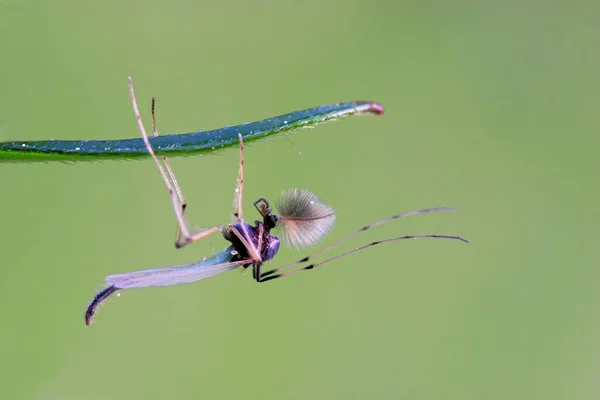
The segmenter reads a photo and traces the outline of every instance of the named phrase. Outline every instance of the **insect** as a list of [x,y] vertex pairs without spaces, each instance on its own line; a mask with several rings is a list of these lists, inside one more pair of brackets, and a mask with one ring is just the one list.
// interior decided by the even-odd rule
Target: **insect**
[[[467,239],[456,235],[426,234],[399,236],[371,242],[322,261],[307,263],[315,257],[330,250],[365,231],[390,221],[410,216],[440,211],[454,211],[448,207],[427,208],[394,215],[367,225],[320,251],[290,264],[266,271],[262,270],[264,263],[273,259],[279,250],[280,240],[270,232],[277,227],[283,234],[282,239],[285,244],[299,249],[315,244],[329,233],[335,223],[335,210],[310,191],[302,189],[294,189],[283,192],[281,199],[276,203],[278,214],[274,213],[268,200],[262,197],[253,203],[261,218],[251,225],[244,221],[242,207],[244,180],[244,142],[239,134],[240,160],[234,199],[233,222],[224,226],[217,226],[190,233],[185,217],[186,203],[180,187],[166,157],[159,160],[150,144],[141,119],[132,84],[130,80],[130,93],[138,125],[146,146],[166,185],[178,223],[175,246],[179,248],[218,232],[231,244],[226,249],[210,258],[190,264],[143,270],[106,277],[107,287],[96,295],[86,308],[85,323],[90,324],[99,304],[115,292],[123,289],[178,285],[198,281],[238,268],[252,268],[253,279],[259,282],[265,282],[309,270],[334,260],[379,244],[407,239],[430,238],[454,239],[469,243]],[[152,105],[152,128],[154,136],[158,135],[156,128],[153,98]]]

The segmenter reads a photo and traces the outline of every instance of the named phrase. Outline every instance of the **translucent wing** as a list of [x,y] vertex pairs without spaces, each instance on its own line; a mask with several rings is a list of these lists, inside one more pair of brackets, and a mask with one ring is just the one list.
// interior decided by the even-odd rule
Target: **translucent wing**
[[232,245],[220,253],[208,259],[194,263],[169,267],[150,269],[115,275],[107,276],[106,281],[109,285],[113,285],[117,289],[140,288],[155,286],[167,286],[190,283],[208,278],[236,268],[248,262],[243,260],[231,262],[234,253]]
[[313,245],[329,233],[333,227],[335,222],[335,212],[331,206],[326,203],[313,193],[303,189],[292,189],[283,192],[281,197],[276,203],[279,215],[277,227],[282,229],[283,234],[282,238],[285,244],[290,247],[294,247],[298,249]]

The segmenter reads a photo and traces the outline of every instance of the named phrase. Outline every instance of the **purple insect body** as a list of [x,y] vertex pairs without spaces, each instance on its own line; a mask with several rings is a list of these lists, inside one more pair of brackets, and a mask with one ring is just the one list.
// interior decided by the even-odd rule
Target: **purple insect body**
[[[130,94],[139,128],[147,148],[166,185],[178,223],[178,228],[175,246],[179,248],[218,232],[231,244],[228,248],[210,258],[189,264],[144,270],[108,276],[106,288],[97,294],[89,304],[85,313],[85,324],[90,325],[100,303],[119,290],[185,284],[201,280],[238,268],[252,268],[254,279],[258,282],[265,282],[312,269],[318,266],[375,245],[407,239],[430,238],[456,239],[469,243],[467,239],[456,235],[427,234],[399,236],[371,242],[327,259],[306,265],[308,261],[369,229],[391,221],[409,216],[439,211],[455,211],[448,207],[438,207],[418,210],[394,215],[367,225],[320,251],[290,264],[263,272],[262,268],[264,263],[273,259],[279,250],[280,239],[270,233],[273,229],[280,230],[285,246],[299,249],[314,245],[325,237],[333,228],[336,216],[333,208],[311,192],[303,189],[291,189],[283,192],[281,197],[275,204],[279,214],[273,214],[268,199],[260,198],[253,204],[262,218],[251,225],[243,220],[242,198],[244,182],[244,144],[240,134],[240,162],[234,200],[233,223],[199,230],[195,233],[190,233],[185,215],[186,203],[181,189],[166,157],[159,160],[150,144],[141,119],[130,77],[129,82]],[[154,136],[159,136],[155,126],[154,98],[152,104],[152,127]],[[293,270],[285,271],[296,266]]]

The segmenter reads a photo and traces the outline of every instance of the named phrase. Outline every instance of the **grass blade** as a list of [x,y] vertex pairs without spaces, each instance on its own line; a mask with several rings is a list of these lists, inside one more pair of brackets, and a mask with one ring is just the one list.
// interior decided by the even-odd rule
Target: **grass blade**
[[[303,127],[309,127],[350,115],[382,115],[384,111],[382,105],[372,102],[349,102],[320,106],[259,121],[207,131],[199,131],[190,133],[162,135],[150,138],[151,144],[157,154],[171,157],[210,153],[222,149],[238,145],[238,133],[241,133],[245,142],[250,142]],[[124,159],[137,159],[149,157],[142,138],[117,140],[79,140],[16,141],[0,143],[0,162],[14,162],[89,161]]]

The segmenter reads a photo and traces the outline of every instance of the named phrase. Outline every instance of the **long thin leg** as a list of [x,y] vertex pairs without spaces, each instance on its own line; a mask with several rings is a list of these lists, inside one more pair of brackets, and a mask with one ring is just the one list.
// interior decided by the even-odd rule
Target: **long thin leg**
[[350,234],[331,245],[313,254],[290,264],[264,272],[262,276],[266,277],[282,270],[288,269],[292,267],[306,262],[313,258],[330,250],[366,231],[383,224],[390,222],[394,220],[416,215],[441,211],[456,211],[453,208],[441,206],[443,207],[438,207],[422,209],[396,214],[364,226],[360,229]]
[[[241,134],[238,134],[238,138],[240,143],[240,163],[238,173],[237,183],[235,191],[234,206],[234,215],[241,227],[244,239],[240,238],[243,242],[247,238],[245,244],[251,256],[258,264],[262,264],[262,259],[260,255],[260,245],[257,249],[250,237],[246,224],[243,220],[242,204],[244,180],[244,149],[243,138]],[[262,235],[258,238],[261,244]],[[238,230],[234,230],[235,233]]]
[[[166,156],[163,156],[162,159],[172,183],[174,187],[182,209],[182,213],[184,212],[187,206],[183,193],[175,175],[170,165]],[[152,130],[155,137],[159,136],[156,126],[155,109],[155,96],[152,99],[151,111],[152,119]]]
[[244,176],[244,147],[242,135],[238,134],[240,145],[240,163],[239,167],[234,199],[234,216],[237,222],[242,222],[243,218],[242,200],[243,196]]
[[[162,156],[162,160],[169,176],[170,180],[174,187],[179,203],[181,207],[181,213],[184,217],[187,205],[183,193],[176,177],[170,165],[166,156]],[[159,135],[156,127],[155,106],[155,97],[153,97],[151,107],[152,125],[152,129],[154,137],[158,137]],[[175,243],[178,248],[177,243],[181,243],[181,237],[182,231],[178,224]]]
[[[310,270],[316,267],[343,257],[379,244],[408,239],[431,238],[439,238],[459,240],[468,243],[471,241],[459,236],[435,234],[423,234],[421,235],[409,235],[391,238],[375,241],[348,251],[338,255],[319,262],[310,264],[292,271],[277,274],[269,274],[267,277],[267,273],[263,274],[262,279],[258,282],[263,282],[292,275],[304,271]],[[281,271],[281,268],[276,269]],[[267,272],[271,273],[272,271]]]
[[[259,253],[262,248],[264,236],[264,232],[265,228],[263,223],[259,223],[258,226],[258,246],[257,246]],[[255,262],[253,265],[253,275],[255,280],[260,281],[261,277],[261,270],[262,262]]]
[[187,224],[184,218],[181,204],[175,194],[173,186],[169,179],[165,170],[153,150],[151,146],[142,121],[135,95],[131,77],[128,78],[130,96],[136,118],[141,134],[147,149],[159,171],[168,189],[168,191],[173,207],[179,226],[183,238],[177,241],[175,245],[179,248],[196,241],[216,232],[221,231],[221,227],[212,227],[190,236]]

